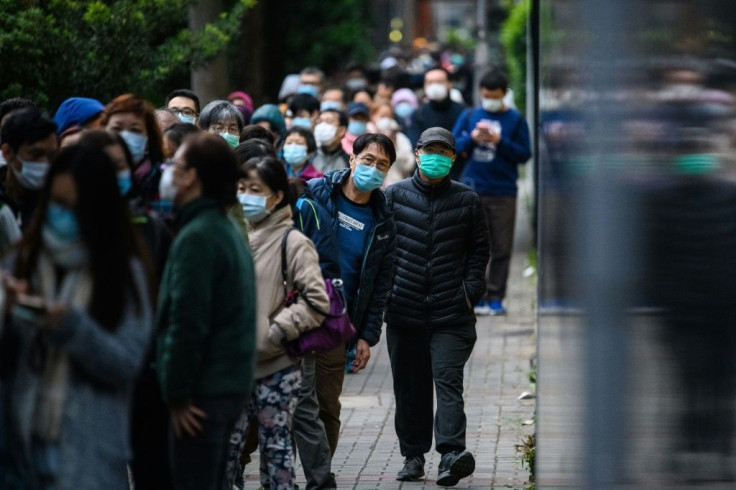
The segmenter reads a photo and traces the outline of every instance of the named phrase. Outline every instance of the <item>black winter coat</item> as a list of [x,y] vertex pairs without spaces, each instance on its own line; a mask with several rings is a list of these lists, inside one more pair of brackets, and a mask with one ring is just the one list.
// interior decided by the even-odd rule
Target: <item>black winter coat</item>
[[[364,253],[358,289],[351,306],[350,317],[357,330],[357,338],[366,340],[371,347],[377,344],[380,338],[382,327],[382,318],[386,303],[386,298],[392,282],[396,247],[396,229],[383,191],[377,190],[372,192],[370,204],[373,211],[374,223]],[[346,179],[350,178],[350,168],[338,170],[328,171],[323,178],[309,180],[305,195],[315,200],[325,208],[332,218],[335,231],[338,223],[336,200],[341,192],[342,185]]]
[[387,304],[386,322],[390,327],[427,328],[470,325],[476,322],[473,307],[483,296],[486,288],[485,273],[490,256],[488,232],[484,213],[478,195],[466,186],[448,178],[433,186],[425,183],[416,170],[414,176],[388,187],[385,192],[394,215],[397,231],[397,255],[394,281]]

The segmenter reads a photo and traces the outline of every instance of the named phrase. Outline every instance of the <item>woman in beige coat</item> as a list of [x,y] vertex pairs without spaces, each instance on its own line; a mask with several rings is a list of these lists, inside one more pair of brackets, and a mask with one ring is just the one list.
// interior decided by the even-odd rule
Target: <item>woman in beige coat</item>
[[[226,489],[230,489],[239,469],[238,458],[247,428],[249,418],[254,415],[258,419],[261,456],[266,461],[269,472],[271,488],[292,488],[295,476],[294,468],[295,464],[291,440],[291,420],[299,393],[300,373],[295,359],[287,355],[283,342],[296,339],[304,332],[319,326],[324,318],[301,298],[286,306],[282,269],[282,242],[286,233],[293,228],[290,192],[286,173],[281,162],[272,157],[250,160],[243,165],[245,176],[238,187],[238,194],[248,225],[249,240],[254,261],[258,304],[257,323],[257,356],[255,374],[256,381],[255,391],[231,438]],[[292,231],[286,240],[287,291],[297,290],[308,297],[317,309],[329,312],[329,301],[315,248],[310,239],[297,231]]]

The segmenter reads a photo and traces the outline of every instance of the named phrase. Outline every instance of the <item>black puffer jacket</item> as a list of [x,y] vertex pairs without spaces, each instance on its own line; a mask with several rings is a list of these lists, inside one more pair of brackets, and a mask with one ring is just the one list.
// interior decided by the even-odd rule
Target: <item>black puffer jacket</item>
[[489,257],[489,236],[485,219],[478,195],[467,187],[448,178],[434,186],[425,183],[416,170],[414,176],[388,187],[385,192],[394,215],[397,231],[397,260],[393,286],[389,296],[386,313],[386,322],[390,327],[427,328],[474,324],[476,320],[473,310],[474,304],[482,298],[486,290],[485,273]]
[[[372,193],[370,202],[374,218],[374,225],[365,248],[358,290],[351,306],[350,317],[357,330],[357,337],[366,340],[371,347],[379,341],[382,327],[382,318],[386,303],[386,298],[392,282],[396,245],[396,229],[383,192],[377,189]],[[350,178],[350,168],[338,170],[328,171],[323,178],[309,180],[305,195],[315,200],[325,208],[331,216],[335,230],[338,224],[336,201],[341,192],[342,185],[346,179]]]

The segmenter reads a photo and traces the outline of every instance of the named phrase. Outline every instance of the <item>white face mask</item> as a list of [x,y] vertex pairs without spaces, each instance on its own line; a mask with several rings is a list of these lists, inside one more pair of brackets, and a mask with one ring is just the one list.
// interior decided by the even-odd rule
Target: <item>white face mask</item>
[[447,98],[448,92],[447,85],[440,83],[433,83],[426,86],[425,93],[428,99],[434,101],[439,101],[443,100]]
[[177,191],[173,181],[174,166],[169,164],[164,170],[160,180],[159,187],[159,192],[161,200],[165,201],[174,202],[176,197]]
[[50,167],[49,163],[41,162],[35,162],[21,161],[21,171],[19,172],[11,165],[12,170],[18,180],[23,187],[30,190],[38,190],[42,188],[47,174]]
[[336,136],[337,131],[337,127],[331,124],[324,122],[317,124],[314,131],[314,135],[317,143],[319,147],[329,146],[334,140]]
[[483,109],[489,112],[498,112],[502,109],[503,105],[503,100],[501,99],[482,98],[481,103]]

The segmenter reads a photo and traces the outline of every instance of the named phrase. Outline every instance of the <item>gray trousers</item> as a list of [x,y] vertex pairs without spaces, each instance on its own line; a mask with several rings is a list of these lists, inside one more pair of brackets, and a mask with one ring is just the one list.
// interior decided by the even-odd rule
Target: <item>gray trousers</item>
[[[463,388],[464,367],[470,356],[477,338],[475,325],[429,329],[412,329],[387,325],[387,344],[391,364],[396,404],[395,428],[400,444],[401,454],[405,457],[425,455],[431,449],[433,428],[437,451],[441,454],[466,449],[466,416],[464,411]],[[436,391],[437,410],[434,414],[433,391]]]
[[324,425],[319,416],[320,408],[315,389],[316,380],[315,373],[315,355],[308,355],[301,360],[302,374],[302,382],[296,408],[292,421],[292,427],[298,453],[307,481],[306,490],[322,488],[331,478],[331,454]]
[[502,300],[505,296],[513,246],[517,200],[516,196],[491,196],[485,195],[480,197],[485,214],[491,242],[491,257],[486,274],[487,291],[485,299],[489,301],[496,300]]

